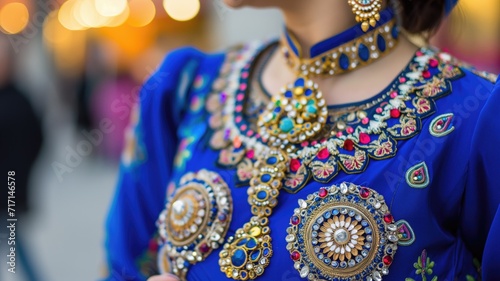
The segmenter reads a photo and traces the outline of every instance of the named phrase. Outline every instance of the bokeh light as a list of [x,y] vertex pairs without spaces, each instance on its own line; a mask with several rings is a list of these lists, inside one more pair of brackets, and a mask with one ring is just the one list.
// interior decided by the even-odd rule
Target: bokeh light
[[103,16],[108,17],[112,17],[117,16],[123,13],[127,6],[127,0],[94,0],[96,11]]
[[75,18],[79,21],[81,25],[86,27],[93,28],[100,27],[106,24],[109,20],[109,18],[101,15],[97,10],[93,0],[80,0],[78,6],[78,10],[73,11],[79,14]]
[[193,18],[199,13],[200,9],[200,4],[199,0],[164,0],[163,5],[168,15],[174,19],[178,21],[187,21]]
[[75,19],[73,11],[74,11],[74,7],[77,2],[77,0],[69,0],[65,2],[64,2],[60,8],[58,13],[58,17],[59,21],[66,29],[71,30],[82,30],[87,28],[83,26]]
[[156,9],[154,3],[150,0],[129,0],[130,14],[127,23],[132,26],[137,27],[142,27],[147,25],[152,22],[156,14]]
[[128,18],[130,14],[130,9],[127,5],[123,11],[119,14],[118,15],[111,18],[110,19],[106,24],[106,27],[117,27],[123,24]]
[[29,12],[26,6],[22,3],[16,2],[6,4],[1,10],[0,13],[0,26],[5,33],[11,34],[15,34],[19,33],[25,29],[29,22]]

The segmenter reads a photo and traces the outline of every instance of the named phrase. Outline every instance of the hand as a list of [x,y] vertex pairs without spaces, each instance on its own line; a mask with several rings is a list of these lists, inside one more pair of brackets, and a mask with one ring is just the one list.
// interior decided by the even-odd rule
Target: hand
[[179,278],[173,275],[169,274],[164,274],[166,275],[159,275],[150,277],[147,281],[179,281]]

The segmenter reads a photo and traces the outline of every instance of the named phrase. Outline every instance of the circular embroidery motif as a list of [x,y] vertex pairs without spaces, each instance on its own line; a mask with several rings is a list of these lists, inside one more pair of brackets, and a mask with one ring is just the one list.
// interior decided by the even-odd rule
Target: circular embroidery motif
[[398,227],[389,211],[382,195],[371,189],[355,185],[351,183],[343,183],[338,186],[325,187],[314,193],[307,196],[307,200],[299,199],[299,208],[295,209],[287,233],[287,249],[290,253],[296,269],[300,272],[300,277],[312,280],[381,280],[383,275],[387,275],[397,248],[398,239],[397,232]]
[[217,249],[223,242],[232,216],[232,201],[229,188],[222,178],[218,174],[205,170],[200,170],[199,172],[186,174],[180,181],[181,186],[177,189],[167,204],[165,209],[160,215],[158,222],[158,227],[161,240],[162,248],[159,252],[159,268],[162,273],[166,272],[173,273],[181,277],[185,276],[190,265],[201,261],[211,253],[212,249]]

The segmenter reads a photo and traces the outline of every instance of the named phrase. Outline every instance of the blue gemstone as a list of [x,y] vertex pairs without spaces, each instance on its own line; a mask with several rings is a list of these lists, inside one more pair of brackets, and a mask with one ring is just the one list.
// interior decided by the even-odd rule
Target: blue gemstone
[[188,261],[185,261],[184,263],[184,267],[187,268],[189,268],[190,264]]
[[364,44],[360,44],[358,48],[358,54],[361,59],[362,60],[366,62],[367,61],[368,61],[370,54],[369,50]]
[[271,157],[267,159],[267,164],[271,165],[276,164],[277,160],[277,158],[275,157]]
[[231,261],[234,266],[239,267],[243,266],[246,261],[247,257],[247,255],[245,251],[241,249],[238,249],[234,251],[231,257]]
[[306,97],[311,96],[313,92],[311,89],[307,89],[304,94]]
[[254,249],[257,245],[257,240],[254,238],[250,238],[248,242],[246,243],[246,247],[249,249]]
[[284,95],[285,95],[286,98],[292,98],[293,96],[292,92],[290,91],[286,91]]
[[245,238],[243,239],[237,243],[237,246],[241,246],[245,245],[248,240],[249,239]]
[[218,215],[218,219],[223,222],[227,219],[227,215],[223,213],[222,213]]
[[339,214],[339,213],[338,209],[334,209],[333,211],[332,209],[332,213],[334,216]]
[[251,261],[256,261],[260,256],[261,252],[260,250],[256,250],[252,252],[250,256]]
[[350,64],[348,56],[346,54],[342,54],[339,59],[339,63],[340,67],[344,70],[347,70],[349,68],[349,64]]
[[271,180],[271,176],[269,174],[265,174],[261,176],[261,181],[265,183],[269,182]]
[[378,49],[382,52],[384,52],[386,49],[386,44],[385,40],[382,35],[379,34],[377,38],[377,43]]
[[257,194],[257,198],[261,200],[265,200],[267,197],[267,192],[265,191],[259,191]]
[[247,275],[248,274],[244,271],[242,271],[241,270],[240,275],[242,278],[243,279],[245,279]]
[[394,25],[394,27],[392,29],[391,34],[394,39],[398,39],[399,35],[399,30],[397,26],[398,25]]
[[305,85],[305,80],[302,78],[298,78],[295,82],[295,87],[304,87]]
[[274,110],[275,113],[280,113],[281,111],[281,107],[276,107]]
[[265,248],[263,251],[263,256],[267,257],[268,256],[270,252],[269,248]]

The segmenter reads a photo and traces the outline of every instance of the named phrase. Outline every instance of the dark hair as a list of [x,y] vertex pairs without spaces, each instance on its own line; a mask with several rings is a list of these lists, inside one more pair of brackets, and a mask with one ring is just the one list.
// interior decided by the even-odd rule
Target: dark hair
[[414,34],[426,32],[434,32],[439,26],[445,15],[445,0],[397,0],[393,1],[396,10],[399,14],[401,22],[401,26],[407,31]]

